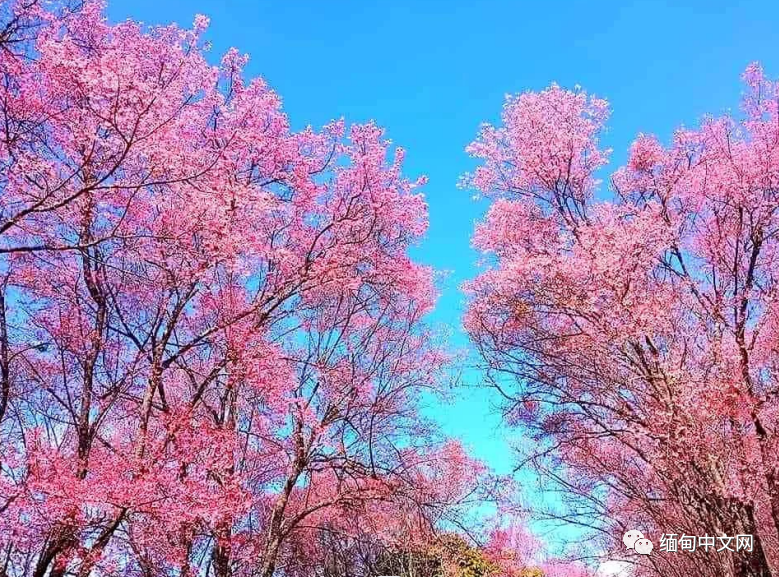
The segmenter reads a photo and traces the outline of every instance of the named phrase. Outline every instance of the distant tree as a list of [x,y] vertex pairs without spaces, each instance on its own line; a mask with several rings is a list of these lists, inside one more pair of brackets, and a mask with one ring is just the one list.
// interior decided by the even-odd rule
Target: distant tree
[[498,575],[500,571],[499,565],[480,549],[470,545],[463,539],[456,535],[447,535],[441,538],[436,549],[440,558],[444,577],[488,577]]
[[388,551],[378,568],[381,574],[403,577],[497,577],[502,574],[499,565],[489,558],[488,554],[480,548],[469,544],[461,536],[454,534],[442,534],[433,545],[418,551]]

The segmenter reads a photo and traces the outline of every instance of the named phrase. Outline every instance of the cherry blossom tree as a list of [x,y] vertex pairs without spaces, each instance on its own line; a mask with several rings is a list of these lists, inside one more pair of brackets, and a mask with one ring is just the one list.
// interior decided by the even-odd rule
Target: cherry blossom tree
[[[708,117],[695,129],[678,129],[668,145],[643,134],[632,145],[627,165],[612,175],[610,199],[599,195],[599,177],[610,155],[598,142],[609,112],[605,100],[554,85],[543,91],[508,98],[500,126],[485,125],[468,151],[480,164],[465,182],[493,200],[473,242],[484,254],[486,268],[467,288],[471,299],[465,323],[493,384],[506,402],[506,420],[533,436],[535,443],[523,456],[560,489],[572,507],[551,514],[589,529],[587,536],[621,557],[623,531],[637,527],[656,542],[653,555],[629,557],[639,575],[765,576],[779,572],[779,495],[777,349],[779,139],[778,85],[765,79],[759,65],[751,65],[743,76],[748,88],[741,117]],[[659,540],[661,535],[755,535],[754,551],[660,552]]]
[[0,576],[207,575],[221,576],[291,574],[295,555],[310,554],[316,533],[326,530],[354,538],[367,534],[386,543],[423,541],[471,495],[483,469],[455,442],[442,442],[417,410],[420,394],[437,389],[446,359],[422,321],[435,299],[432,271],[410,260],[406,249],[425,233],[427,211],[420,185],[402,174],[403,150],[393,150],[378,126],[334,123],[321,130],[291,131],[277,95],[260,79],[244,80],[246,57],[231,49],[216,67],[207,61],[206,18],[198,15],[191,29],[107,23],[100,2],[69,4],[19,0],[0,7],[0,442]]

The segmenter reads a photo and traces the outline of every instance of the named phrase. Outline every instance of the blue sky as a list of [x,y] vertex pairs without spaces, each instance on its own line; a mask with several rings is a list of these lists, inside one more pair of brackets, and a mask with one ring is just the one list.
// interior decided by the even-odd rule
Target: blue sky
[[[455,345],[467,344],[459,328],[464,300],[457,287],[476,273],[476,255],[470,248],[470,235],[485,206],[455,186],[460,175],[474,166],[463,150],[483,121],[497,121],[505,94],[544,87],[554,81],[569,88],[577,84],[611,102],[614,112],[603,144],[613,148],[613,169],[620,164],[631,141],[638,132],[653,133],[666,140],[678,124],[694,125],[704,113],[719,113],[738,106],[742,86],[738,77],[750,61],[761,60],[769,75],[779,76],[776,32],[779,28],[779,2],[673,1],[530,2],[502,0],[420,0],[316,2],[312,1],[108,0],[111,20],[131,18],[149,23],[177,23],[188,28],[197,12],[209,15],[214,60],[232,45],[251,55],[247,75],[264,77],[280,94],[294,128],[321,124],[342,116],[352,123],[375,119],[393,141],[407,149],[407,174],[427,174],[430,180],[426,190],[430,211],[430,235],[416,251],[417,258],[441,270],[450,271],[434,320],[452,327]],[[485,392],[466,390],[459,401],[435,409],[446,431],[463,439],[477,455],[502,472],[511,470],[511,457]]]

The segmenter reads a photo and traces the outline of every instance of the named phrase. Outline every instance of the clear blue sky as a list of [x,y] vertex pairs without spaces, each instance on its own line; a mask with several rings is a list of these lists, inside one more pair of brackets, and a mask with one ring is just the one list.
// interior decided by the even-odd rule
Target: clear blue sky
[[[704,112],[718,113],[738,106],[741,91],[740,74],[749,62],[760,59],[769,75],[779,76],[776,32],[779,28],[779,2],[687,1],[575,1],[419,0],[320,2],[316,1],[108,0],[111,20],[136,19],[150,24],[175,22],[188,28],[197,12],[209,15],[214,60],[232,45],[250,54],[249,76],[263,76],[281,95],[294,128],[318,126],[341,116],[354,123],[373,119],[386,128],[391,139],[407,149],[407,174],[426,174],[431,179],[426,191],[430,209],[430,234],[416,252],[421,261],[450,272],[434,320],[452,326],[457,346],[466,344],[459,326],[464,301],[457,287],[475,274],[476,255],[470,248],[470,234],[484,207],[455,186],[459,176],[473,166],[463,151],[482,121],[497,121],[505,93],[543,88],[554,81],[569,88],[576,84],[610,101],[614,111],[604,143],[614,149],[614,167],[624,160],[627,147],[638,132],[651,132],[666,140],[678,124],[694,125]],[[471,390],[457,402],[435,410],[448,433],[462,438],[476,453],[500,471],[510,470],[511,458],[484,393]]]

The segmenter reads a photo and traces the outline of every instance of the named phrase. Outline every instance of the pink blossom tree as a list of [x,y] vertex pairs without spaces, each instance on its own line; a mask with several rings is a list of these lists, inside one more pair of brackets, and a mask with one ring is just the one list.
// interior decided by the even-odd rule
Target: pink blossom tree
[[[598,175],[610,156],[597,142],[609,113],[606,101],[556,86],[507,99],[500,126],[485,125],[468,151],[480,165],[465,181],[493,200],[488,214],[475,233],[474,244],[485,253],[486,270],[467,286],[471,301],[465,324],[506,407],[507,420],[535,436],[527,457],[574,502],[564,520],[589,527],[602,545],[622,556],[621,533],[639,527],[656,542],[654,555],[630,557],[640,575],[765,576],[779,572],[779,390],[776,378],[779,277],[779,136],[778,85],[766,80],[759,66],[752,64],[744,75],[748,88],[742,117],[706,118],[696,130],[679,129],[667,147],[651,136],[640,136],[631,147],[629,162],[611,178],[612,199],[597,201]],[[755,535],[754,551],[660,553],[660,534]]]
[[294,564],[290,552],[312,547],[310,536],[325,529],[356,537],[368,533],[385,542],[422,540],[469,495],[482,471],[455,442],[440,443],[417,409],[420,393],[437,388],[445,359],[421,321],[435,298],[432,271],[410,260],[406,249],[425,233],[427,209],[419,185],[402,174],[403,151],[391,151],[378,126],[332,124],[319,131],[292,132],[275,93],[260,80],[243,80],[246,57],[231,49],[216,67],[207,62],[202,34],[209,21],[199,15],[190,31],[167,25],[148,29],[130,21],[110,26],[98,1],[71,6],[21,0],[0,7],[0,272],[0,576],[174,575],[274,575]]

